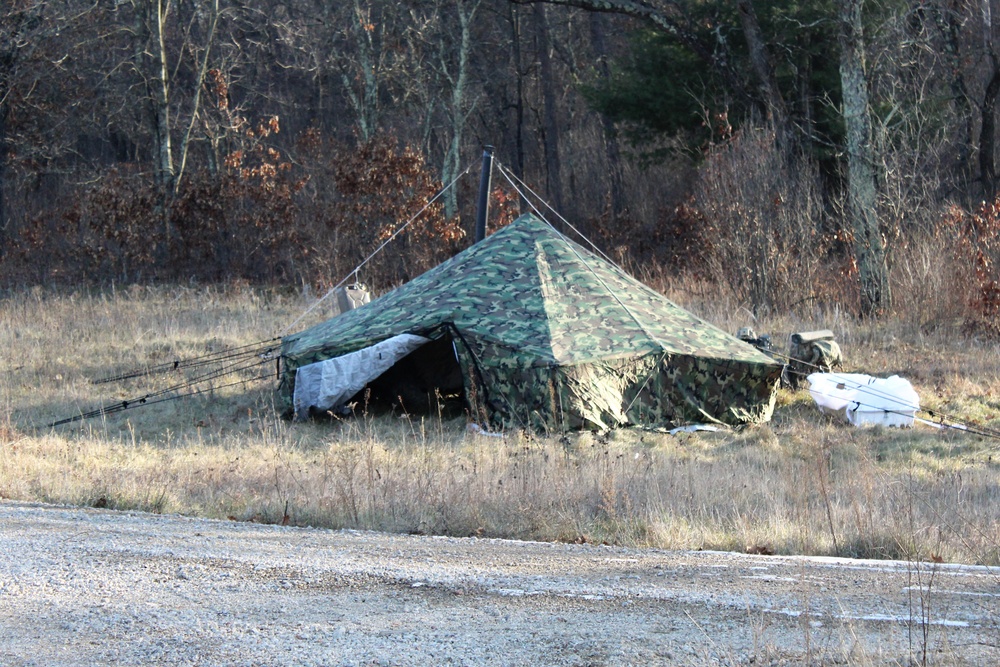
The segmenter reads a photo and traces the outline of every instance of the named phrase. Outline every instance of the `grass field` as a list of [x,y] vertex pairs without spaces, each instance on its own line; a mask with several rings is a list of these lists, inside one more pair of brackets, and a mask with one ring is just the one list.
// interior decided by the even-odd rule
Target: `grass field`
[[[123,292],[54,294],[36,289],[8,294],[0,303],[0,393],[5,417],[0,426],[0,497],[300,525],[543,540],[603,542],[628,545],[1000,564],[1000,440],[955,430],[854,428],[818,412],[807,393],[782,390],[772,423],[735,432],[672,435],[636,430],[543,437],[515,431],[496,438],[469,431],[465,417],[366,415],[333,423],[290,423],[276,416],[274,362],[214,379],[198,395],[50,428],[54,421],[183,383],[181,371],[96,385],[90,381],[135,368],[195,357],[274,338],[313,302],[302,295],[245,289],[132,288]],[[1000,428],[1000,347],[939,327],[931,333],[893,321],[861,325],[833,311],[753,323],[782,342],[794,330],[833,328],[845,350],[846,370],[881,375],[897,373],[911,380],[926,406],[984,428]],[[746,325],[745,311],[683,303],[727,331]],[[246,385],[233,382],[256,374],[265,378]],[[320,308],[301,327],[329,314]]]

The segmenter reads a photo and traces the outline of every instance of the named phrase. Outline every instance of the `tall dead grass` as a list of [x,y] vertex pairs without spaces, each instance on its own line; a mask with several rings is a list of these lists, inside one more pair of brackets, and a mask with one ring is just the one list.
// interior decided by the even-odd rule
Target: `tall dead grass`
[[[119,385],[91,385],[89,380],[115,371],[267,339],[296,317],[307,304],[300,296],[248,290],[137,289],[115,294],[20,292],[0,301],[0,335],[4,340],[0,394],[7,415],[0,426],[0,497],[242,520],[436,534],[608,543],[662,547],[953,561],[1000,564],[1000,459],[993,461],[997,442],[968,433],[920,428],[910,430],[854,429],[819,414],[804,393],[782,392],[773,422],[738,432],[671,435],[635,430],[543,437],[517,431],[493,437],[468,430],[464,419],[409,415],[362,416],[332,423],[288,423],[275,416],[273,378],[247,386],[219,386],[197,396],[55,428],[44,428],[52,420],[178,382],[176,377],[150,376]],[[845,345],[849,370],[908,375],[927,405],[994,427],[1000,420],[1000,352],[988,343],[916,333],[902,322],[862,325],[814,312],[755,323],[780,340],[793,329],[833,325]],[[702,315],[729,330],[747,321],[742,310],[711,310],[695,303]]]

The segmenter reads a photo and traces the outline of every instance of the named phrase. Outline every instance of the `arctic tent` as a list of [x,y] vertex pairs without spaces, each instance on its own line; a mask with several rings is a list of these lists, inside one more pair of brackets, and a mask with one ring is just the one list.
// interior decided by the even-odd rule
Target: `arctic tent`
[[474,419],[491,428],[521,428],[546,431],[638,425],[659,427],[696,423],[740,424],[767,421],[772,413],[782,366],[755,348],[700,319],[555,230],[538,217],[528,214],[431,270],[364,306],[282,339],[281,399],[299,415],[337,408],[376,384],[404,398],[423,391],[425,400],[446,391],[461,392]]

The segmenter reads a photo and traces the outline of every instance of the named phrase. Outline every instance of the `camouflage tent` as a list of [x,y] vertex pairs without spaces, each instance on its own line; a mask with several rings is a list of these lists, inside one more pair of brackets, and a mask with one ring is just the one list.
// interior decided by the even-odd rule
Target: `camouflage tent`
[[292,404],[296,371],[304,366],[369,348],[401,334],[415,334],[431,340],[396,365],[395,382],[406,381],[427,391],[461,391],[475,417],[493,427],[519,427],[543,430],[615,427],[629,425],[668,426],[689,423],[745,423],[767,421],[772,412],[782,366],[757,350],[700,319],[567,238],[536,217],[527,214],[462,253],[369,304],[282,339],[282,395],[288,406]]

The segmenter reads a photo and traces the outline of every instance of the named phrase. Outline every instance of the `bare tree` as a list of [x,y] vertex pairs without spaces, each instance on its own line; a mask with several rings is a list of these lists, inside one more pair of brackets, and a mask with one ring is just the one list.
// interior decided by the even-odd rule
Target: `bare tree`
[[19,84],[29,88],[32,75],[30,61],[34,52],[42,41],[43,27],[48,7],[45,0],[16,0],[0,12],[0,256],[5,252],[8,220],[5,192],[7,183],[8,141],[8,124],[12,99]]
[[956,130],[958,134],[955,147],[956,155],[950,170],[955,172],[958,197],[968,205],[971,201],[971,189],[974,179],[974,169],[972,157],[974,148],[974,116],[972,98],[969,88],[968,73],[963,65],[965,56],[963,45],[964,18],[958,10],[959,0],[951,0],[946,3],[931,3],[928,8],[931,18],[941,37],[941,54],[946,67],[942,70],[943,78],[947,81],[956,117]]
[[327,63],[338,71],[343,92],[354,115],[361,141],[366,142],[374,137],[380,128],[382,111],[382,97],[393,84],[393,74],[399,64],[399,53],[389,44],[398,40],[397,7],[394,3],[382,2],[362,3],[358,0],[354,0],[341,6],[338,11],[327,18],[340,26],[330,43],[330,58]]
[[[510,0],[522,4],[539,2],[580,8],[587,11],[620,14],[643,20],[670,37],[687,49],[720,77],[732,95],[752,107],[760,108],[777,123],[787,121],[785,105],[781,98],[755,13],[747,0],[739,0],[738,7],[745,38],[753,53],[752,64],[760,93],[755,94],[746,84],[746,76],[733,64],[728,46],[722,41],[709,42],[699,34],[684,3],[674,0],[665,0],[654,3],[641,0]],[[721,29],[713,34],[721,34]]]
[[[622,170],[622,155],[618,134],[613,122],[606,116],[602,115],[601,119],[603,132],[604,146],[607,158],[610,182],[610,205],[612,216],[617,218],[623,215],[627,209]],[[607,29],[603,16],[593,12],[590,17],[591,38],[596,57],[597,67],[601,77],[607,79],[610,75],[610,67],[608,63],[608,49],[606,33]]]
[[[380,107],[379,92],[379,80],[383,70],[382,64],[384,52],[381,48],[381,42],[386,33],[386,22],[372,16],[371,6],[363,8],[359,0],[354,0],[350,7],[350,14],[347,21],[348,33],[355,49],[356,60],[341,60],[340,71],[344,90],[355,112],[362,140],[367,141],[373,137],[378,127]],[[356,66],[350,69],[347,63]]]
[[826,245],[821,232],[823,217],[818,170],[804,158],[789,162],[783,148],[777,144],[774,127],[746,125],[727,140],[711,146],[707,151],[693,189],[696,205],[703,218],[703,227],[696,232],[702,235],[710,272],[757,316],[803,302],[817,295],[816,275]]
[[1000,95],[1000,61],[994,47],[992,12],[992,0],[980,0],[979,7],[981,15],[982,37],[982,47],[987,67],[988,77],[979,108],[981,122],[979,138],[979,165],[984,199],[990,203],[996,198],[998,193],[996,160],[996,124],[997,100]]
[[547,189],[552,206],[557,210],[564,210],[561,195],[562,187],[562,167],[560,157],[560,125],[557,113],[556,91],[559,87],[554,74],[551,53],[552,47],[550,34],[549,21],[544,3],[536,3],[534,14],[539,64],[539,82],[542,92],[542,142],[545,158],[545,175],[548,185]]
[[766,45],[756,13],[751,0],[737,0],[737,9],[743,30],[743,34],[748,47],[750,64],[755,74],[760,91],[759,96],[767,107],[767,119],[776,127],[778,144],[782,150],[789,151],[793,148],[794,137],[791,133],[791,125],[786,104],[779,87],[771,55]]
[[[472,25],[482,0],[455,0],[452,4],[458,24],[458,40],[443,34],[439,35],[438,71],[450,90],[446,112],[449,122],[447,145],[442,166],[441,178],[444,183],[450,183],[461,171],[464,132],[468,116],[472,109],[469,75],[472,46]],[[452,218],[458,213],[457,189],[450,187],[445,198],[445,217]],[[454,43],[453,49],[445,46],[450,42]]]
[[132,30],[134,55],[133,67],[143,84],[143,96],[150,120],[156,180],[163,197],[167,197],[173,191],[175,174],[171,130],[171,91],[169,55],[167,51],[166,24],[171,7],[171,0],[131,0],[133,24]]
[[889,309],[892,302],[885,248],[877,216],[878,196],[876,187],[868,88],[865,66],[864,37],[861,14],[863,0],[838,0],[838,15],[840,26],[840,67],[843,101],[843,114],[846,130],[846,145],[848,178],[847,207],[854,240],[854,254],[858,268],[861,292],[861,311],[864,316],[877,317]]
[[171,202],[180,190],[188,165],[196,130],[203,115],[203,98],[223,11],[218,0],[195,4],[174,0],[128,0],[129,17],[123,4],[114,10],[122,21],[121,35],[131,51],[126,67],[138,85],[130,88],[139,93],[137,108],[145,109],[150,140],[158,213],[162,222],[160,256],[166,258],[173,235],[170,212]]

